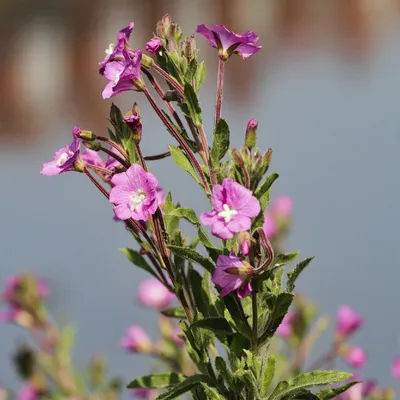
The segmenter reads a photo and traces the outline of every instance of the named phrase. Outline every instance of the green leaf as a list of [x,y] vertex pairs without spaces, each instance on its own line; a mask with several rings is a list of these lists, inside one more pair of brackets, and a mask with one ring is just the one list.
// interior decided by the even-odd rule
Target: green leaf
[[287,291],[290,292],[294,291],[295,286],[295,282],[300,274],[309,264],[314,258],[315,257],[310,257],[298,263],[294,269],[288,273],[287,287]]
[[204,82],[206,77],[206,70],[204,61],[203,61],[199,64],[198,64],[194,77],[196,90],[198,91]]
[[75,332],[73,328],[69,326],[67,326],[62,330],[60,339],[58,342],[56,350],[56,353],[60,363],[65,366],[70,363],[71,352],[74,346]]
[[211,150],[211,157],[212,163],[215,168],[220,165],[220,160],[224,157],[226,153],[229,148],[230,140],[230,133],[228,125],[224,119],[220,119],[213,133],[213,142]]
[[268,176],[264,182],[258,188],[255,192],[255,196],[260,202],[262,206],[262,210],[264,210],[265,206],[265,204],[263,208],[263,196],[265,196],[274,182],[279,176],[280,175],[276,173],[272,173],[272,174]]
[[170,153],[171,151],[171,155],[177,165],[192,176],[196,182],[202,185],[193,166],[192,165],[188,157],[180,148],[170,145],[169,148]]
[[168,234],[172,239],[175,235],[175,233],[179,227],[179,217],[178,217],[171,215],[171,214],[175,207],[173,201],[172,202],[172,197],[170,192],[168,192],[165,202],[164,207],[165,217],[165,221],[166,229]]
[[162,315],[169,317],[183,319],[181,318],[186,318],[186,314],[183,307],[181,306],[175,308],[171,308],[165,309],[160,311]]
[[357,381],[353,381],[339,387],[327,389],[322,390],[316,393],[319,399],[324,400],[334,399],[337,396],[345,392],[350,388],[356,384],[361,382]]
[[196,127],[200,127],[202,124],[202,112],[199,103],[198,97],[195,91],[191,85],[192,84],[186,83],[185,84],[184,89],[184,93],[186,102],[185,102],[188,108],[189,116],[192,119],[193,123]]
[[229,388],[233,388],[234,384],[234,378],[233,374],[231,370],[228,366],[226,362],[222,357],[218,356],[217,356],[215,360],[215,366],[217,370],[221,375],[225,381]]
[[276,268],[279,267],[284,266],[291,263],[292,262],[298,257],[299,253],[300,252],[292,252],[294,253],[284,254],[279,254],[276,256],[275,257],[272,263],[272,268]]
[[264,397],[267,393],[268,389],[271,384],[275,374],[275,366],[276,362],[275,357],[274,355],[270,355],[266,361],[264,359],[261,371],[261,377],[262,383],[261,392]]
[[159,277],[146,261],[142,255],[139,252],[129,248],[120,248],[119,250],[126,255],[130,262],[131,262],[138,267],[148,272],[153,276],[159,280]]
[[200,224],[196,214],[193,209],[189,208],[176,208],[168,212],[168,216],[180,218],[184,218],[196,226]]
[[287,313],[290,306],[293,300],[293,294],[287,293],[281,293],[277,296],[273,296],[275,297],[274,305],[268,317],[267,326],[265,331],[262,337],[264,340],[273,336],[274,333],[281,323],[284,317]]
[[212,273],[215,268],[215,266],[211,260],[207,257],[203,256],[194,249],[183,247],[171,245],[167,247],[175,254],[183,258],[193,262],[199,264],[205,268],[205,269],[211,273]]
[[210,379],[205,375],[200,374],[196,374],[188,377],[183,381],[174,386],[167,392],[157,397],[157,400],[165,400],[174,399],[183,394],[191,390],[201,382],[208,383]]
[[210,318],[206,318],[193,322],[191,326],[192,327],[201,328],[210,330],[217,334],[220,333],[226,335],[232,335],[233,333],[232,329],[230,325],[226,319],[221,317],[208,317]]
[[165,372],[163,373],[156,373],[151,375],[143,376],[134,380],[128,384],[127,388],[133,389],[134,388],[148,388],[159,389],[166,388],[172,385],[175,385],[179,383],[184,382],[186,378],[184,375],[173,372]]
[[268,400],[279,400],[296,393],[297,392],[310,387],[320,386],[342,381],[349,378],[353,375],[345,372],[333,371],[315,371],[311,372],[303,373],[290,380],[280,382],[268,398]]
[[200,382],[201,386],[202,386],[208,400],[225,400],[226,398],[220,394],[216,388],[211,387],[205,383],[204,382]]

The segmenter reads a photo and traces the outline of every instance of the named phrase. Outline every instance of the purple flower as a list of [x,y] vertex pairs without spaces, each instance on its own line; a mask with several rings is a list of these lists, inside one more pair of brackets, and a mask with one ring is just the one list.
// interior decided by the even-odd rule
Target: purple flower
[[221,295],[223,297],[236,290],[237,290],[238,297],[243,298],[248,296],[252,291],[252,287],[248,279],[253,274],[253,269],[249,264],[245,265],[240,258],[231,253],[229,256],[221,255],[218,257],[216,265],[212,278],[212,282],[216,285],[222,288]]
[[170,306],[172,302],[176,299],[176,296],[167,289],[161,282],[154,278],[149,278],[141,283],[139,288],[138,299],[141,304],[145,306],[157,309],[162,309]]
[[[123,168],[120,162],[118,161],[113,157],[109,155],[106,161],[105,168],[113,172],[117,169]],[[122,154],[116,149],[112,146],[110,146],[110,151],[114,154],[122,158],[123,158]]]
[[147,221],[149,215],[155,213],[158,206],[156,193],[156,189],[158,182],[153,174],[145,171],[139,164],[132,164],[126,172],[119,173],[114,175],[111,180],[113,187],[110,193],[110,202],[115,204],[114,211],[115,215],[121,220],[126,220],[130,218],[137,220]]
[[105,59],[99,63],[100,67],[101,65],[99,73],[103,75],[105,71],[105,68],[107,64],[116,60],[121,60],[124,58],[123,54],[123,50],[128,47],[128,42],[134,26],[134,22],[130,22],[128,26],[119,31],[116,44],[110,44],[106,51],[105,50],[106,55]]
[[354,347],[349,348],[344,351],[345,355],[345,359],[346,361],[351,367],[356,368],[360,368],[364,367],[367,361],[367,357],[365,352],[362,348],[354,346]]
[[204,24],[197,26],[196,31],[208,39],[210,45],[215,48],[218,48],[220,59],[226,60],[234,53],[240,55],[243,59],[249,57],[259,51],[263,47],[255,45],[260,38],[252,31],[248,31],[242,34],[243,35],[236,34],[227,29],[224,25],[213,25],[211,29],[207,28]]
[[183,334],[182,330],[179,328],[177,328],[172,331],[171,336],[172,339],[177,345],[181,346],[185,343],[183,339],[179,336]]
[[41,175],[52,176],[57,175],[67,171],[76,170],[74,164],[78,161],[79,157],[80,147],[80,140],[77,136],[75,130],[78,127],[75,127],[73,133],[73,140],[71,145],[67,145],[56,152],[52,161],[43,164],[43,167],[41,171]]
[[156,194],[158,205],[159,207],[163,207],[165,203],[166,199],[166,196],[163,188],[161,187],[157,187],[156,190]]
[[[12,275],[6,278],[5,291],[1,293],[0,298],[4,301],[12,301],[17,295],[21,284],[24,279],[24,275]],[[37,287],[37,295],[42,298],[48,296],[49,292],[49,287],[45,281],[39,280],[41,281],[36,281]]]
[[396,356],[393,361],[392,364],[391,369],[391,373],[394,378],[399,379],[400,379],[400,356]]
[[264,214],[264,218],[263,229],[266,235],[269,239],[271,239],[277,234],[278,230],[278,228],[273,215],[269,210],[265,210]]
[[84,162],[94,166],[105,167],[105,163],[98,153],[98,152],[95,151],[87,148],[84,148],[86,149],[82,152],[81,157]]
[[294,315],[293,313],[290,313],[286,314],[281,323],[275,332],[276,334],[277,335],[283,338],[287,339],[291,336],[293,332],[291,323],[293,319]]
[[147,42],[146,45],[146,50],[151,53],[155,54],[159,49],[161,46],[161,39],[157,37],[156,37]]
[[272,204],[272,209],[274,213],[283,217],[290,217],[291,214],[293,210],[293,201],[291,197],[287,196],[280,196],[275,199]]
[[139,90],[137,86],[142,84],[141,75],[141,68],[142,50],[135,51],[132,59],[126,50],[123,51],[125,59],[122,61],[115,61],[107,63],[104,70],[104,75],[109,81],[102,93],[103,100],[112,97],[117,94],[130,90]]
[[24,385],[18,393],[18,400],[37,400],[41,398],[41,395],[39,391],[30,384],[29,383]]
[[356,331],[363,323],[364,319],[361,315],[356,314],[354,310],[350,306],[344,305],[338,309],[336,325],[336,329],[338,334],[345,337],[350,335]]
[[212,225],[212,233],[216,236],[222,239],[232,239],[235,233],[237,233],[250,230],[251,224],[251,219],[257,216],[260,211],[260,205],[258,200],[253,196],[252,192],[230,178],[224,178],[222,185],[214,185],[212,193],[212,198],[213,210],[210,212],[203,212],[200,216],[200,220],[202,224],[207,226]]
[[139,114],[135,113],[131,115],[123,119],[123,120],[133,132],[137,132],[138,130],[141,134],[142,130],[142,124],[141,119]]
[[251,246],[251,240],[249,232],[245,231],[239,233],[239,245],[240,251],[243,256],[247,256],[250,252]]
[[128,330],[126,336],[122,338],[121,343],[122,347],[131,352],[141,352],[146,353],[150,351],[152,347],[152,344],[150,339],[144,330],[140,326],[136,325],[132,325]]
[[153,389],[137,388],[139,389],[132,389],[131,393],[132,395],[133,396],[141,399],[150,400],[155,399],[157,394],[157,391]]

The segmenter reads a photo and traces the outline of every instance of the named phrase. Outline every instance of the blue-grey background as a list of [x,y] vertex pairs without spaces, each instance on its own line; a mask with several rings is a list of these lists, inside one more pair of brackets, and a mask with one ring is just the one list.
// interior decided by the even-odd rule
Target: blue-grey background
[[[69,141],[73,124],[99,131],[105,124],[110,101],[103,102],[100,97],[104,82],[96,72],[97,64],[109,42],[113,42],[118,29],[133,19],[136,25],[133,37],[134,47],[143,47],[157,20],[169,9],[188,34],[200,23],[225,22],[239,31],[253,29],[260,33],[265,50],[245,62],[238,58],[228,62],[223,116],[230,123],[233,145],[241,145],[246,124],[251,116],[259,121],[259,146],[274,148],[272,169],[282,175],[274,186],[273,195],[290,195],[295,199],[294,227],[287,250],[301,250],[302,257],[317,256],[298,284],[299,291],[318,304],[320,312],[334,316],[338,305],[349,304],[366,317],[365,327],[351,341],[367,349],[369,361],[361,375],[378,378],[383,384],[397,385],[390,375],[390,362],[399,350],[400,321],[398,317],[400,210],[399,196],[400,150],[400,33],[395,24],[379,27],[366,46],[346,46],[352,38],[332,39],[332,33],[310,35],[305,40],[287,42],[271,30],[271,14],[267,2],[256,2],[228,15],[212,2],[155,2],[154,9],[144,2],[101,2],[100,7],[60,1],[58,6],[42,1],[27,11],[23,20],[15,17],[13,2],[5,1],[1,16],[8,27],[3,33],[3,59],[0,64],[2,99],[0,165],[2,192],[0,199],[0,282],[10,274],[29,270],[46,279],[51,287],[50,308],[59,322],[70,321],[77,330],[75,361],[82,366],[94,352],[108,356],[111,373],[127,379],[147,372],[149,361],[139,356],[125,354],[118,343],[130,323],[140,323],[155,338],[157,313],[137,307],[136,290],[144,274],[129,264],[117,248],[134,245],[122,225],[112,221],[112,208],[83,175],[71,173],[52,178],[39,175],[42,163],[51,159],[55,151]],[[202,212],[210,207],[194,183],[168,159],[151,165],[161,184],[184,204]],[[165,151],[171,140],[140,95],[133,92],[113,99],[125,111],[135,101],[139,101],[144,123],[143,149],[146,155]],[[17,383],[9,361],[10,352],[18,339],[25,337],[19,328],[2,324],[0,328],[0,382],[16,387]],[[199,36],[198,45],[203,51],[210,71],[200,100],[205,112],[207,133],[211,131],[214,100],[216,55]],[[258,15],[260,3],[264,8],[264,17]]]

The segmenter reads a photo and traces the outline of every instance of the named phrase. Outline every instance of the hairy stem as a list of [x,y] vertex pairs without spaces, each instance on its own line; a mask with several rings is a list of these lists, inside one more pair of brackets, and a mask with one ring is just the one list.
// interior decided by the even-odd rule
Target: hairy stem
[[184,96],[184,90],[182,86],[170,75],[156,64],[154,62],[153,66],[154,70],[162,76],[183,96]]
[[126,168],[129,168],[130,166],[130,162],[124,159],[110,150],[102,146],[101,146],[100,150],[104,152],[113,158]]
[[217,82],[217,93],[216,98],[215,119],[215,125],[216,127],[221,117],[221,113],[223,96],[224,73],[225,66],[225,62],[221,59],[219,59],[218,71]]
[[[126,162],[129,162],[129,158],[127,153],[125,151],[121,146],[110,139],[106,137],[98,136],[97,135],[97,140],[99,140],[109,144],[114,148],[125,158]],[[115,158],[113,153],[105,152]],[[122,162],[120,163],[124,165],[124,163]],[[128,168],[130,165],[131,164],[128,164]]]

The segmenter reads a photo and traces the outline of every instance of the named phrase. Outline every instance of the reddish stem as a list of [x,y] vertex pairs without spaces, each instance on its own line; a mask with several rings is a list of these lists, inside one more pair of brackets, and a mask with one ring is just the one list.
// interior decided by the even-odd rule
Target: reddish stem
[[216,98],[215,119],[215,125],[216,127],[221,117],[221,113],[223,96],[224,73],[225,65],[225,61],[219,58],[218,72],[217,83],[217,94]]

